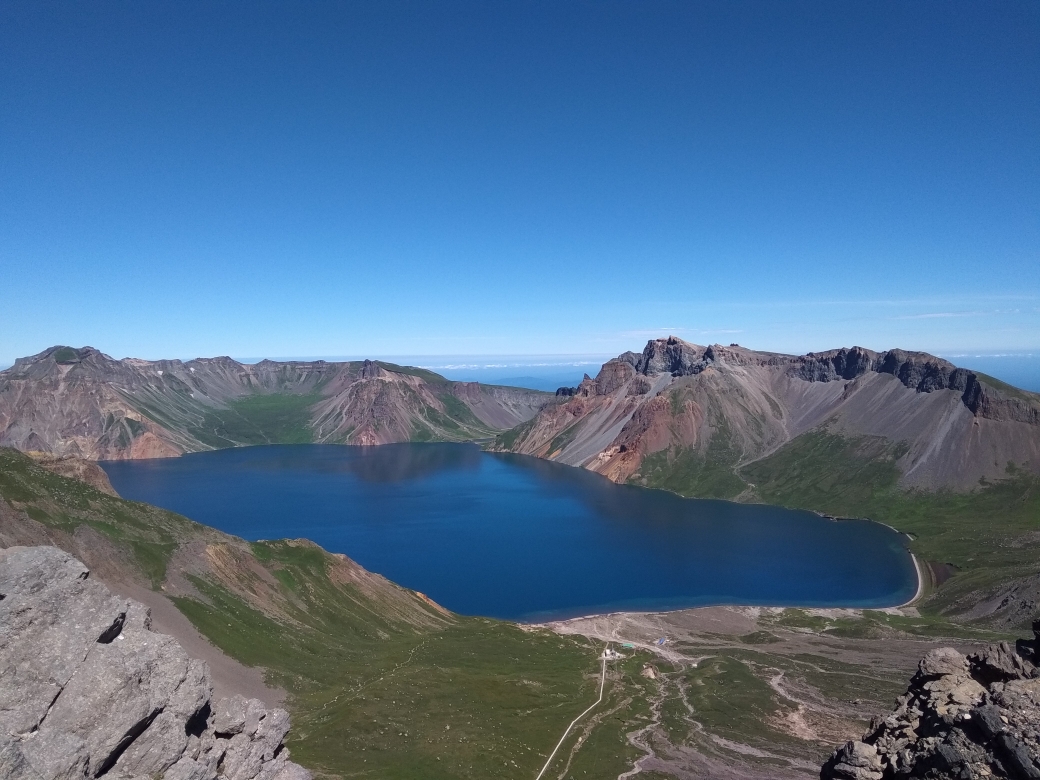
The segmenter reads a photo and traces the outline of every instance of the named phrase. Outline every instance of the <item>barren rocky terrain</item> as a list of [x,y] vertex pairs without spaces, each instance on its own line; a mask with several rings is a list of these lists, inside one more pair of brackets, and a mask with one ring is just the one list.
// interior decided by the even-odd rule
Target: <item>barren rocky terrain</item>
[[174,638],[151,631],[150,613],[143,604],[115,596],[78,561],[54,546],[0,548],[0,776],[14,780],[43,780],[106,777],[121,779],[162,777],[171,780],[309,780],[311,774],[290,760],[282,740],[289,729],[288,713],[279,709],[268,710],[261,701],[238,696],[214,700],[207,664],[187,655]]
[[[821,765],[837,745],[862,732],[871,718],[888,711],[923,655],[943,644],[968,652],[979,649],[986,632],[962,632],[956,627],[922,617],[914,607],[876,611],[716,607],[664,613],[618,613],[547,624],[554,631],[614,644],[623,655],[641,658],[650,706],[644,719],[627,732],[628,743],[639,751],[626,777],[674,777],[683,780],[760,780],[819,777]],[[620,669],[613,671],[616,682],[624,676]],[[991,633],[992,642],[1003,636]]]
[[323,361],[239,363],[228,357],[150,361],[127,358],[118,361],[92,348],[53,347],[0,372],[0,446],[94,460],[167,457],[190,452],[249,444],[314,442],[368,445],[407,441],[461,441],[485,438],[527,420],[553,396],[538,391],[448,381],[433,372],[371,361],[336,363]]
[[[670,338],[651,340],[641,354],[629,352],[605,364],[596,378],[561,392],[563,403],[545,407],[530,421],[499,437],[495,447],[588,468],[617,481],[665,487],[692,495],[754,499],[771,462],[795,454],[809,442],[824,436],[841,444],[842,456],[892,464],[902,489],[969,489],[1006,475],[1009,465],[1040,475],[1040,397],[927,354],[897,350],[879,353],[857,347],[796,356],[753,351],[736,345],[705,347]],[[762,462],[758,474],[748,466]]]

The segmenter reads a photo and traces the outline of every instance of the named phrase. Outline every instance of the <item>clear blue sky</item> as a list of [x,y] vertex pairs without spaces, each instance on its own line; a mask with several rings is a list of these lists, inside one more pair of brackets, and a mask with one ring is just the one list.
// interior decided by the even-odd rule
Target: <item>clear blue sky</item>
[[517,2],[53,3],[6,0],[0,12],[0,364],[56,343],[91,344],[115,356],[616,353],[670,332],[699,343],[719,342],[798,352],[843,345],[951,350],[1040,349],[1040,2]]

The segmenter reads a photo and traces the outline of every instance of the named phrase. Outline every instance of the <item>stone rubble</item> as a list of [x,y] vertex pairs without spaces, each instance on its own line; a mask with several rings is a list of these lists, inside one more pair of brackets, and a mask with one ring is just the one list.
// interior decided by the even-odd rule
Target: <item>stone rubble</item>
[[213,703],[207,664],[189,657],[173,638],[150,631],[149,611],[142,604],[116,596],[92,578],[83,564],[55,547],[15,547],[0,551],[0,777],[15,780],[76,780],[101,777],[117,780],[310,780],[310,772],[289,761],[283,741],[289,729],[289,715],[282,709],[267,710],[260,701],[239,696]]
[[933,780],[974,780],[984,778],[1009,778],[1013,780],[1040,780],[1040,620],[1033,623],[1034,641],[1019,640],[1013,648],[1007,642],[989,646],[967,657],[949,647],[933,650],[921,661],[906,693],[897,700],[896,711],[883,719],[875,718],[861,741],[848,742],[834,753],[821,771],[821,780],[888,780],[896,778],[929,778]]

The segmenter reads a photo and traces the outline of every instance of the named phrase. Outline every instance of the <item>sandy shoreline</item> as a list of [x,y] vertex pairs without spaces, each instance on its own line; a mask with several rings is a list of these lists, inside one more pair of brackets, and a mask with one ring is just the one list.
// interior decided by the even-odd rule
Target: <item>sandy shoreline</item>
[[903,604],[899,605],[900,608],[910,606],[920,599],[923,594],[924,588],[924,575],[921,564],[913,553],[910,553],[912,559],[915,567],[917,578],[917,588],[915,594],[910,600]]
[[533,627],[548,627],[597,618],[617,618],[629,616],[644,616],[665,615],[690,611],[720,608],[727,609],[744,609],[748,608],[763,609],[803,609],[808,610],[831,609],[847,609],[852,610],[875,609],[881,610],[890,609],[899,609],[910,607],[922,597],[925,587],[925,576],[922,565],[915,555],[908,551],[914,564],[917,582],[917,586],[913,597],[906,602],[888,607],[865,608],[853,607],[832,607],[798,606],[722,604],[664,610],[617,610],[609,612],[589,614],[554,620],[532,621],[512,621],[522,626]]

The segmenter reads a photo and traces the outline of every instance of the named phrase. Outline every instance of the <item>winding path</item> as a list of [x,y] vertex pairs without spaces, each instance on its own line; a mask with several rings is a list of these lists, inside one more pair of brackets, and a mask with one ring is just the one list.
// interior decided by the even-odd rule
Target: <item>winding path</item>
[[601,703],[603,696],[605,680],[605,675],[607,659],[604,650],[604,654],[601,658],[601,677],[599,689],[599,695],[597,700],[571,722],[548,758],[544,766],[535,779],[540,780],[548,769],[556,754],[572,729],[581,719]]

